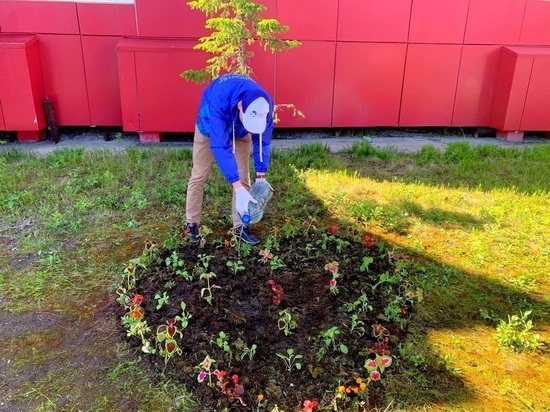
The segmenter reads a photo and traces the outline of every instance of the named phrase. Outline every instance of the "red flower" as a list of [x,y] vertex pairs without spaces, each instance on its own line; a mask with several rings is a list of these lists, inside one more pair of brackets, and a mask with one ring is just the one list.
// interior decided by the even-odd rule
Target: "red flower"
[[313,412],[314,408],[315,408],[318,406],[318,402],[314,400],[305,400],[303,404],[303,408],[302,412]]
[[373,240],[369,235],[365,235],[364,238],[364,244],[366,248],[369,248],[373,246],[374,244]]
[[134,294],[132,298],[132,304],[135,305],[140,305],[144,298],[144,296],[140,294]]
[[335,235],[338,229],[339,228],[335,225],[332,225],[328,230],[328,234],[333,235]]
[[273,299],[273,303],[274,305],[278,305],[281,303],[283,295],[283,290],[282,286],[276,284],[274,280],[270,279],[268,283],[271,287],[272,291],[274,294]]

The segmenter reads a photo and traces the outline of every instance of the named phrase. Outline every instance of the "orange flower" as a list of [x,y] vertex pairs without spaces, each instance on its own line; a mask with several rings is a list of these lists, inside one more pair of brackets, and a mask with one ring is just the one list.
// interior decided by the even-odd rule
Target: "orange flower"
[[361,391],[363,391],[367,388],[367,384],[363,382],[361,384],[360,382],[360,387]]
[[231,246],[230,245],[230,241],[228,239],[224,239],[224,245],[227,247]]
[[263,394],[258,394],[257,397],[258,402],[262,402],[265,399]]

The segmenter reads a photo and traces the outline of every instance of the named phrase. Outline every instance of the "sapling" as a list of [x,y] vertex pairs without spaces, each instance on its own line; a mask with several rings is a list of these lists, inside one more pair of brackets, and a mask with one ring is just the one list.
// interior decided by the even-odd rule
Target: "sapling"
[[175,317],[176,321],[180,321],[182,328],[183,329],[187,328],[189,321],[189,319],[193,316],[187,312],[186,311],[186,304],[183,300],[180,304],[180,306],[182,310],[182,314]]
[[289,336],[292,332],[292,330],[296,328],[297,326],[296,322],[292,319],[292,316],[288,309],[286,309],[279,312],[278,326],[279,330],[283,330],[285,336]]
[[160,292],[155,294],[154,298],[157,300],[157,304],[156,308],[157,310],[161,309],[164,305],[169,303],[169,295],[168,295],[165,290],[161,296],[160,293]]
[[222,72],[238,73],[252,75],[252,70],[248,64],[249,59],[255,54],[246,48],[257,41],[265,49],[269,48],[273,52],[292,48],[301,45],[297,40],[281,40],[276,36],[289,30],[288,26],[280,25],[276,19],[264,19],[261,15],[268,7],[249,0],[229,0],[225,1],[213,0],[200,0],[186,3],[192,8],[204,12],[207,18],[206,28],[214,30],[210,35],[199,39],[199,44],[195,45],[195,49],[204,51],[210,55],[208,66],[200,70],[187,70],[180,75],[185,79],[200,83],[216,78]]
[[326,347],[332,347],[333,351],[337,351],[338,350],[344,354],[348,354],[348,349],[346,345],[342,344],[336,346],[336,336],[341,333],[337,326],[334,326],[324,331],[320,331],[319,335],[323,341]]
[[220,331],[217,338],[216,337],[216,342],[217,346],[224,350],[224,352],[228,352],[227,353],[231,352],[230,346],[228,341],[229,337],[230,336],[225,333],[226,332]]
[[269,262],[271,270],[272,271],[273,271],[280,268],[285,266],[285,265],[282,261],[279,256],[274,256]]
[[301,363],[297,362],[296,361],[302,358],[302,355],[296,354],[295,354],[293,349],[289,347],[286,351],[286,355],[284,354],[276,353],[276,355],[284,361],[288,372],[291,372],[294,367],[299,371],[302,367]]
[[185,263],[183,259],[180,259],[176,251],[173,251],[172,255],[166,258],[165,261],[167,267],[173,267],[176,274],[183,277],[187,281],[192,281],[193,277],[185,270],[183,270]]
[[[208,272],[210,273],[203,273],[200,275],[200,279],[206,279],[207,283],[207,287],[201,289],[201,292],[200,297],[203,298],[211,305],[213,296],[212,293],[212,289],[215,288],[221,289],[221,287],[216,285],[211,285],[210,283],[210,279],[215,278],[216,278],[216,274],[212,272]],[[207,296],[204,296],[205,292],[209,292]]]
[[254,344],[250,347],[245,347],[242,352],[240,357],[241,361],[245,356],[248,356],[250,361],[252,361],[256,351],[258,345]]
[[231,269],[232,269],[234,275],[238,275],[236,274],[240,271],[243,271],[245,268],[241,260],[233,261],[232,262],[231,260],[226,262],[226,266],[227,266]]

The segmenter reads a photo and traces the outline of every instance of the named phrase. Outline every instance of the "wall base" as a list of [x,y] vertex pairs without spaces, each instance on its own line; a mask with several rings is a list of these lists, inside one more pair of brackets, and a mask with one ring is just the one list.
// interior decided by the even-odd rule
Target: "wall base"
[[25,142],[38,142],[43,140],[44,134],[44,130],[40,130],[36,131],[18,131],[17,133],[17,137],[18,141]]
[[503,140],[510,142],[515,142],[519,143],[523,141],[524,132],[522,131],[505,131],[497,130],[496,137]]
[[142,143],[159,143],[162,141],[161,134],[159,133],[155,133],[139,132],[139,136],[141,144]]

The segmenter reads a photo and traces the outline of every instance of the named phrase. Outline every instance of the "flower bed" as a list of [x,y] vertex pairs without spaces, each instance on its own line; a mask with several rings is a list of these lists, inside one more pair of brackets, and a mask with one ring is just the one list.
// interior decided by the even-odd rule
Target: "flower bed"
[[169,249],[148,241],[141,256],[129,262],[121,277],[119,296],[121,324],[131,344],[141,355],[151,369],[185,385],[205,410],[293,410],[312,411],[335,406],[343,410],[360,410],[364,406],[384,406],[382,386],[384,375],[393,371],[396,344],[406,336],[406,327],[413,302],[421,296],[421,291],[413,289],[408,278],[407,265],[399,262],[392,252],[369,236],[350,232],[334,226],[320,231],[310,222],[294,223],[287,219],[279,228],[272,228],[262,245],[256,246],[239,243],[232,233],[220,239],[211,239],[211,231],[202,226],[200,244],[189,244],[185,232],[177,246]]

